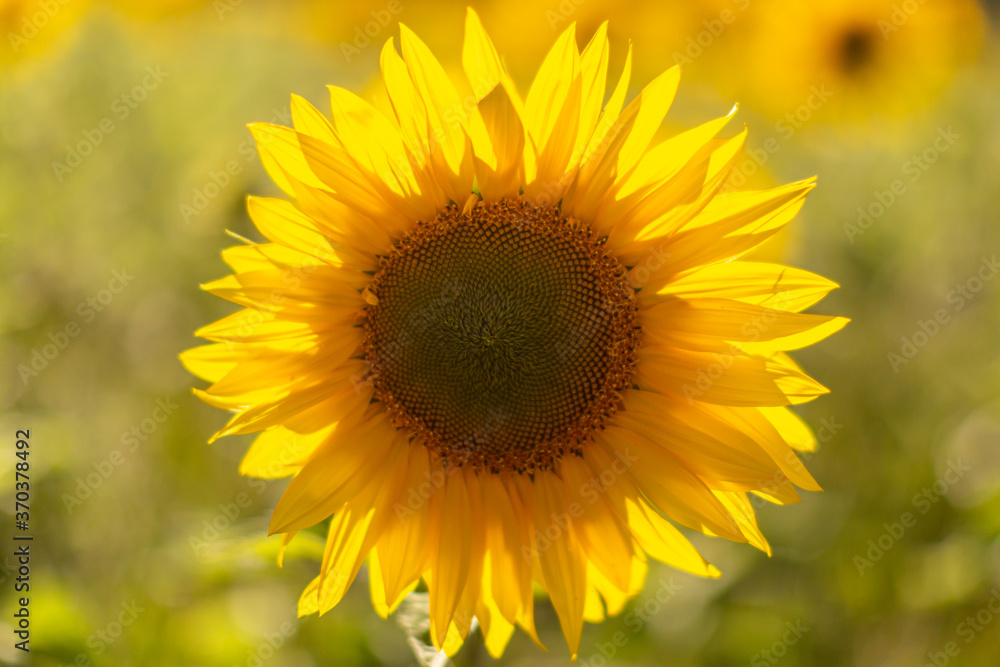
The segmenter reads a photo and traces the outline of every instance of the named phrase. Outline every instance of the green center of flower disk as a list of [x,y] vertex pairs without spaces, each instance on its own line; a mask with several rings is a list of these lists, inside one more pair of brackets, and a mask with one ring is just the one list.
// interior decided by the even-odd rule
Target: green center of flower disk
[[383,257],[369,289],[379,302],[367,309],[364,350],[376,396],[396,421],[451,465],[470,466],[482,471],[527,473],[551,468],[565,453],[579,453],[592,434],[619,408],[622,392],[630,386],[639,336],[636,302],[624,268],[585,224],[562,217],[557,207],[535,207],[520,199],[505,199],[489,204],[479,203],[466,214],[453,205],[429,222],[420,222]]

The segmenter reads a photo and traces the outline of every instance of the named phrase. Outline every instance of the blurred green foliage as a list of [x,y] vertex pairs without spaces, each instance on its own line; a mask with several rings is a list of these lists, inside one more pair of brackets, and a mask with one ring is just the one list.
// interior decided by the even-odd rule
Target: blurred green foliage
[[[141,19],[98,8],[86,14],[42,53],[6,64],[0,75],[0,349],[5,362],[0,397],[5,444],[19,428],[31,428],[32,665],[294,666],[416,664],[402,630],[370,609],[364,571],[342,604],[322,618],[295,619],[297,596],[316,571],[323,536],[301,540],[277,569],[277,538],[265,539],[267,518],[286,482],[247,480],[236,473],[247,437],[205,444],[225,416],[190,396],[191,379],[176,360],[196,328],[231,311],[229,305],[199,291],[196,286],[226,273],[217,253],[230,243],[223,230],[256,237],[243,210],[247,193],[274,193],[243,125],[256,120],[287,122],[288,94],[297,91],[322,109],[328,82],[357,90],[373,89],[378,47],[363,47],[349,64],[342,46],[356,25],[337,26],[337,37],[303,39],[257,6],[193,7]],[[987,607],[1000,585],[1000,354],[1000,279],[976,283],[1000,249],[1000,58],[992,35],[976,61],[956,72],[947,90],[908,117],[837,125],[807,121],[790,136],[748,106],[740,114],[751,130],[748,147],[767,158],[749,182],[781,182],[818,173],[820,183],[784,245],[764,252],[834,279],[843,286],[817,309],[853,318],[847,330],[795,357],[833,393],[800,409],[822,442],[807,464],[826,490],[790,507],[759,506],[761,526],[773,545],[773,558],[742,545],[704,538],[696,543],[724,575],[710,582],[653,565],[645,591],[620,616],[585,629],[579,665],[920,665],[944,658],[962,665],[1000,665],[1000,616]],[[30,664],[12,645],[11,548],[13,458],[6,443],[0,460],[3,614],[0,618],[0,664]],[[538,600],[537,618],[547,654],[516,633],[501,665],[556,665],[568,662],[557,620],[546,600]],[[704,121],[732,103],[704,84],[683,85],[670,123]],[[461,26],[461,7],[413,4],[373,41],[396,34],[396,20],[430,26],[447,10],[447,26]],[[459,666],[491,662],[482,647],[472,640],[454,660]],[[457,56],[458,35],[442,30],[427,40]],[[586,9],[616,21],[616,6]],[[780,150],[761,153],[769,136],[778,138]],[[622,61],[624,44],[613,44],[613,63]],[[496,40],[509,48],[519,36],[507,33]],[[547,28],[535,37],[548,43],[556,35]]]

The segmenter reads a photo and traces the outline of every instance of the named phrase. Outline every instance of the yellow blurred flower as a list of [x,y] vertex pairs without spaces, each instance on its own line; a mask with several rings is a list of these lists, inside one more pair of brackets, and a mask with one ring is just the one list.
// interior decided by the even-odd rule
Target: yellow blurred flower
[[131,18],[146,20],[156,20],[196,10],[210,5],[220,17],[224,17],[227,12],[235,11],[245,0],[145,0],[141,3],[128,0],[107,0],[109,4],[115,11]]
[[649,70],[664,64],[680,65],[687,80],[694,78],[700,81],[714,80],[718,75],[725,75],[732,66],[726,46],[744,21],[745,12],[750,8],[752,0],[702,0],[698,2],[644,0],[640,2],[623,4],[624,11],[609,7],[608,12],[614,16],[613,23],[619,24],[618,35],[626,34],[635,41],[636,61]]
[[575,22],[580,35],[591,35],[611,15],[607,30],[610,41],[621,45],[621,52],[612,54],[611,62],[620,64],[624,57],[625,45],[631,43],[634,57],[633,66],[638,77],[651,78],[670,65],[685,65],[685,75],[711,70],[712,64],[725,57],[724,51],[716,46],[751,0],[706,0],[696,3],[679,0],[642,0],[624,3],[605,0],[565,0],[548,4],[540,4],[531,0],[493,0],[482,4],[481,11],[499,46],[509,45],[513,50],[504,53],[504,61],[515,74],[530,74],[539,60],[543,57],[552,38]]
[[741,40],[730,83],[742,100],[774,117],[785,118],[794,128],[816,119],[846,120],[906,114],[924,106],[938,95],[959,66],[976,53],[982,36],[983,17],[975,0],[833,0],[829,2],[801,2],[797,0],[760,0],[747,12],[748,24],[740,27]]
[[428,589],[431,640],[450,655],[458,650],[477,618],[490,654],[500,656],[517,625],[535,639],[533,583],[548,592],[574,657],[584,624],[618,613],[642,588],[649,556],[703,577],[719,575],[672,523],[767,550],[748,493],[782,505],[800,501],[795,487],[820,489],[793,451],[815,448],[811,433],[788,408],[827,392],[784,353],[819,341],[844,326],[844,318],[801,314],[836,284],[800,269],[737,259],[782,229],[801,208],[814,179],[762,191],[719,194],[742,151],[746,132],[717,139],[731,118],[720,118],[651,145],[680,83],[678,67],[662,72],[626,106],[631,58],[605,104],[609,46],[604,23],[581,51],[572,24],[559,35],[523,99],[474,11],[467,14],[462,61],[466,81],[456,86],[420,38],[401,26],[401,57],[390,38],[380,53],[389,109],[385,114],[347,90],[331,86],[332,121],[300,97],[292,97],[293,127],[252,124],[264,167],[292,200],[252,197],[249,215],[269,243],[246,243],[223,253],[234,274],[204,288],[245,308],[197,332],[214,343],[184,353],[186,367],[213,385],[197,395],[235,415],[217,435],[260,433],[240,466],[244,475],[292,478],[271,519],[285,545],[299,532],[332,517],[321,571],[300,599],[299,613],[326,612],[339,602],[367,559],[373,606],[385,617],[422,581]]
[[23,58],[45,51],[75,25],[79,18],[86,13],[93,1],[89,0],[0,0],[0,30],[4,43],[0,48],[0,67],[9,66]]

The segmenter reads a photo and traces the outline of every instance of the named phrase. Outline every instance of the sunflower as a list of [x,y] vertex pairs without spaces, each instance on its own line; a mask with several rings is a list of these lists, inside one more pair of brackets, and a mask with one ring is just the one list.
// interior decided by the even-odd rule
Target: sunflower
[[0,33],[3,37],[4,44],[0,47],[0,72],[28,58],[44,53],[75,29],[81,18],[90,8],[91,2],[45,2],[41,0],[0,0]]
[[800,501],[795,488],[820,489],[793,451],[815,447],[810,431],[787,407],[826,393],[785,354],[839,330],[846,319],[799,313],[837,285],[811,273],[778,265],[734,260],[780,230],[797,213],[815,182],[809,179],[762,192],[719,193],[744,144],[745,132],[719,139],[729,115],[649,146],[679,86],[676,66],[655,78],[626,106],[631,54],[605,105],[608,46],[604,24],[581,52],[572,25],[559,36],[522,100],[475,12],[468,10],[462,59],[466,85],[452,82],[426,46],[405,25],[400,27],[401,56],[389,38],[380,55],[389,108],[379,110],[346,90],[331,86],[332,120],[295,95],[291,104],[294,128],[252,124],[263,164],[290,200],[251,197],[248,212],[267,243],[248,242],[222,254],[235,273],[203,288],[244,308],[196,332],[213,343],[182,354],[186,367],[213,385],[196,395],[235,414],[216,436],[259,432],[240,468],[245,475],[292,478],[272,515],[270,530],[287,543],[299,532],[331,518],[321,571],[301,595],[299,614],[322,613],[337,605],[367,559],[372,604],[383,618],[422,582],[429,595],[431,641],[450,655],[460,647],[476,618],[492,655],[500,656],[517,625],[536,641],[532,582],[547,592],[574,657],[584,622],[615,614],[642,588],[649,557],[707,578],[719,575],[675,525],[769,550],[756,522],[748,493],[782,504]]
[[795,127],[813,118],[840,120],[860,120],[875,116],[897,117],[911,114],[936,99],[960,66],[971,60],[980,45],[985,20],[975,0],[948,0],[936,3],[919,0],[835,0],[819,3],[805,3],[794,0],[767,0],[748,8],[746,24],[736,31],[742,42],[735,60],[745,65],[729,82],[741,97],[772,116],[786,118]]

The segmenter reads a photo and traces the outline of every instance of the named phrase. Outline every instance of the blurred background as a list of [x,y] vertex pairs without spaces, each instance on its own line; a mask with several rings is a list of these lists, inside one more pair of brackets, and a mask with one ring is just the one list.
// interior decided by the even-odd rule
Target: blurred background
[[[255,120],[289,124],[289,94],[298,93],[326,109],[326,83],[379,96],[378,51],[402,21],[415,30],[457,75],[466,3],[422,0],[339,2],[0,0],[0,323],[2,447],[0,501],[0,664],[256,667],[416,665],[402,628],[371,610],[364,570],[343,603],[322,618],[295,619],[296,599],[316,570],[323,538],[300,539],[280,570],[265,525],[285,482],[241,479],[236,467],[250,440],[232,437],[206,445],[226,416],[196,400],[176,354],[194,344],[193,330],[233,310],[196,286],[226,273],[218,252],[232,243],[224,229],[257,238],[243,209],[246,194],[274,194],[244,124]],[[611,76],[617,78],[631,39],[635,55],[631,95],[663,69],[681,63],[682,85],[663,135],[724,114],[739,101],[739,119],[750,127],[748,149],[728,187],[758,188],[818,174],[819,184],[792,229],[757,253],[831,277],[843,286],[813,310],[853,318],[846,331],[796,356],[832,393],[800,409],[821,444],[806,463],[826,490],[790,507],[759,506],[760,522],[775,551],[771,558],[747,546],[702,537],[696,543],[724,576],[705,581],[654,564],[644,592],[619,617],[585,628],[578,665],[898,665],[1000,665],[1000,264],[1000,52],[997,47],[997,5],[966,0],[730,0],[613,2],[600,0],[472,1],[524,92],[555,36],[575,20],[582,44],[604,20],[610,20]],[[31,659],[13,648],[14,432],[31,430]],[[567,665],[568,653],[549,602],[539,599],[536,614],[546,654],[517,632],[500,665]],[[459,666],[493,662],[475,638],[453,660]]]

